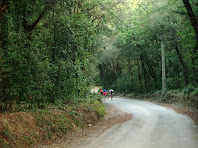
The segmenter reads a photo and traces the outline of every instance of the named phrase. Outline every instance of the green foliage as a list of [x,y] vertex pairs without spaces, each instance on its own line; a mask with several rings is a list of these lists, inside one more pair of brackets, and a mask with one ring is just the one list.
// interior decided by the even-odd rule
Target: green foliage
[[[151,93],[161,89],[161,40],[165,45],[166,70],[167,82],[167,89],[182,89],[186,87],[185,93],[190,93],[194,91],[187,87],[191,83],[193,87],[197,87],[197,53],[195,49],[195,33],[190,20],[186,16],[173,13],[179,9],[182,13],[186,11],[182,6],[182,1],[167,0],[161,1],[132,1],[107,0],[103,1],[90,0],[80,1],[70,0],[66,1],[60,0],[39,0],[31,1],[17,0],[19,1],[9,0],[7,4],[8,11],[2,15],[1,23],[1,39],[0,48],[1,58],[0,63],[1,67],[0,96],[0,111],[14,111],[16,107],[12,107],[8,105],[15,101],[21,110],[28,108],[45,108],[46,104],[59,102],[69,103],[81,100],[86,101],[90,87],[96,83],[101,86],[109,88],[113,88],[118,92],[139,94],[140,93]],[[198,9],[192,4],[193,11]],[[24,105],[24,101],[29,105]],[[196,15],[198,11],[194,11]]]
[[[93,84],[97,74],[96,65],[94,65],[95,58],[93,53],[97,48],[95,44],[97,41],[97,29],[96,27],[98,19],[93,20],[92,16],[89,11],[93,11],[97,12],[97,10],[92,8],[94,4],[87,1],[80,3],[72,1],[51,1],[47,2],[44,0],[31,2],[29,1],[15,1],[9,0],[9,11],[4,15],[1,23],[3,38],[0,50],[1,56],[1,72],[0,111],[14,111],[35,108],[43,108],[50,102],[54,103],[58,100],[67,103],[77,100],[81,98],[85,100],[87,97],[86,93],[89,91],[89,86]],[[9,104],[16,100],[17,109],[10,109]],[[35,23],[37,23],[35,27],[31,28]],[[38,18],[42,16],[42,20]],[[37,19],[40,22],[36,22]]]
[[188,85],[183,91],[183,93],[188,94],[192,93],[195,89],[194,86],[190,85]]
[[[176,89],[187,89],[183,92],[189,93],[193,91],[193,87],[197,87],[197,75],[198,65],[196,60],[198,56],[195,52],[195,33],[189,18],[187,20],[187,16],[178,14],[178,9],[182,12],[186,12],[185,7],[179,7],[184,4],[180,1],[165,0],[163,1],[135,1],[131,2],[127,1],[119,3],[119,1],[115,0],[116,3],[113,12],[121,18],[120,20],[117,18],[112,18],[116,23],[112,23],[115,27],[112,34],[116,33],[116,36],[105,36],[106,45],[104,51],[100,52],[100,56],[102,54],[100,69],[101,84],[104,86],[113,87],[120,93],[138,94],[151,93],[161,89],[161,47],[161,41],[163,41],[165,45],[166,75],[166,82],[167,90]],[[113,65],[117,65],[120,67],[118,71],[119,75],[115,75],[116,70]],[[111,55],[107,55],[110,48],[111,50]],[[192,4],[194,10],[198,9]],[[187,85],[192,84],[191,88]],[[197,11],[193,12],[197,15]],[[118,54],[114,54],[115,51]]]
[[105,114],[105,107],[98,101],[94,101],[94,106],[93,110],[94,110],[98,118],[99,119],[103,118]]
[[198,88],[195,88],[194,91],[191,92],[190,96],[193,98],[198,101]]

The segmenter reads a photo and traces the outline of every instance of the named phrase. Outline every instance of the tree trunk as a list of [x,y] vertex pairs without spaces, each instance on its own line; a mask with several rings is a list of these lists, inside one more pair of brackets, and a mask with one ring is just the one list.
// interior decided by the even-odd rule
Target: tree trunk
[[142,80],[140,72],[140,65],[139,60],[137,60],[138,68],[138,75],[140,87],[142,84],[141,82]]
[[174,24],[172,20],[171,19],[171,23],[173,27],[173,31],[175,35],[174,39],[175,37],[175,49],[179,58],[180,63],[181,63],[184,75],[184,80],[186,88],[188,84],[188,70],[184,61],[182,55],[179,50],[178,45],[178,38],[176,29]]
[[158,89],[157,77],[155,73],[155,71],[153,67],[154,66],[152,62],[153,61],[151,61],[147,58],[145,58],[147,64],[145,65],[147,65],[150,76],[153,78],[156,90],[157,89]]
[[6,0],[2,0],[0,3],[0,23],[1,25],[1,21],[4,13],[7,12]]
[[177,45],[176,44],[176,48],[175,48],[178,56],[183,69],[184,77],[185,86],[187,87],[188,83],[188,75],[187,68],[184,62],[181,54],[179,50]]
[[30,40],[32,40],[31,35],[32,37],[32,32],[40,21],[45,15],[46,13],[54,7],[57,2],[57,0],[51,0],[53,1],[48,1],[45,5],[45,6],[41,12],[40,12],[38,17],[36,19],[31,25],[30,22],[28,22],[24,17],[22,24],[24,28],[27,33],[29,41]]
[[190,3],[189,4],[189,0],[183,0],[183,2],[187,11],[189,17],[192,25],[194,29],[196,38],[196,44],[194,50],[194,54],[192,58],[192,62],[193,66],[192,68],[195,82],[197,85],[198,81],[198,77],[197,79],[195,64],[196,66],[196,61],[198,57],[197,58],[198,43],[198,22],[196,18],[195,13],[194,13]]
[[131,61],[129,58],[128,65],[129,69],[131,78],[131,82],[133,79],[133,71]]
[[53,9],[53,17],[52,15],[53,19],[53,26],[54,40],[54,46],[52,50],[52,62],[55,63],[55,55],[57,43],[56,40],[57,40],[56,37],[56,26],[54,20],[55,13]]
[[142,63],[142,67],[144,76],[144,80],[146,91],[147,92],[148,92],[148,88],[147,79],[147,73],[144,63],[142,56],[140,54],[140,59]]
[[197,49],[198,47],[198,22],[192,8],[189,2],[189,0],[183,0],[183,2],[188,13],[188,15],[190,19],[192,25],[194,29],[196,36],[196,46],[197,48],[194,50],[198,50]]
[[165,57],[164,48],[164,44],[162,40],[161,41],[161,47],[162,61],[162,92],[165,93],[166,91],[166,77],[165,64]]
[[[0,48],[2,48],[3,44],[3,39],[2,26],[3,26],[2,23],[3,14],[7,12],[8,10],[7,11],[8,5],[8,3],[6,3],[6,0],[2,0],[0,3]],[[1,59],[1,55],[0,57]]]
[[[2,13],[1,20],[3,22],[0,22],[0,49],[1,47],[4,54],[3,53],[3,58],[6,58],[8,56],[7,52],[4,52],[5,51],[7,50],[6,46],[8,42],[7,40],[8,38],[8,18],[4,15]],[[10,82],[10,80],[8,76],[9,75],[7,71],[3,70],[2,69],[2,65],[0,65],[0,80],[1,94],[3,94],[2,99],[1,97],[0,101],[7,101],[9,97],[8,91],[7,91],[10,85],[13,85]],[[2,60],[2,53],[0,53],[0,60]]]

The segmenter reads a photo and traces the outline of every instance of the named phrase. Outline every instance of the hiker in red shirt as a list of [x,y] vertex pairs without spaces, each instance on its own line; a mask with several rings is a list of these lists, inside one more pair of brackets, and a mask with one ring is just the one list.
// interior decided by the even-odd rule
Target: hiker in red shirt
[[105,98],[106,101],[106,99],[107,89],[106,91],[105,87],[103,90],[103,94]]

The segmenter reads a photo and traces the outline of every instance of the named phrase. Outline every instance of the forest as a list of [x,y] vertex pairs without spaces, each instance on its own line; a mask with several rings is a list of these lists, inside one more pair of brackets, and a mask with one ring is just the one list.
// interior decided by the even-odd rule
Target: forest
[[89,91],[92,86],[101,86],[109,89],[113,88],[116,93],[128,94],[133,93],[134,95],[147,94],[158,92],[166,93],[170,90],[192,94],[193,101],[198,104],[198,0],[1,0],[0,3],[0,104],[0,111],[6,111],[16,105],[18,109],[35,107],[42,108],[47,104],[61,102],[68,103],[74,100],[86,100],[89,96]]

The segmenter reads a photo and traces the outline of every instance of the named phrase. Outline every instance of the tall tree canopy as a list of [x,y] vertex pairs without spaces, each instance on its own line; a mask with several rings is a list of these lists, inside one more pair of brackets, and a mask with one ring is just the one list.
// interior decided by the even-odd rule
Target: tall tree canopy
[[[167,81],[167,89],[181,89],[190,85],[197,86],[197,67],[198,69],[197,59],[198,55],[197,50],[196,28],[197,20],[197,1],[191,1],[169,0],[160,1],[146,0],[122,1],[114,1],[115,6],[112,8],[108,8],[116,17],[112,15],[111,16],[114,21],[114,29],[116,33],[116,39],[111,40],[114,44],[112,51],[116,50],[118,54],[114,58],[114,67],[108,62],[109,58],[102,63],[103,66],[108,65],[108,70],[103,69],[101,75],[105,77],[104,73],[107,72],[107,79],[103,79],[103,83],[114,87],[123,92],[132,93],[139,93],[152,92],[161,89],[161,42],[163,41],[165,45],[166,71]],[[115,70],[115,65],[119,65],[119,76],[113,79],[114,85],[112,85],[112,79],[108,79],[108,77],[112,78],[117,75],[111,71]]]
[[91,85],[100,85],[108,88],[112,87],[118,91],[125,93],[147,93],[156,91],[161,89],[161,41],[165,46],[166,71],[167,83],[167,89],[181,89],[191,85],[197,88],[198,82],[198,78],[197,74],[198,66],[198,24],[197,19],[198,15],[197,0],[165,0],[161,1],[151,0],[33,0],[0,0],[0,63],[0,95],[1,109],[5,108],[5,104],[16,102],[20,104],[22,102],[36,103],[41,107],[46,103],[60,101],[67,103],[74,99],[85,98]]

